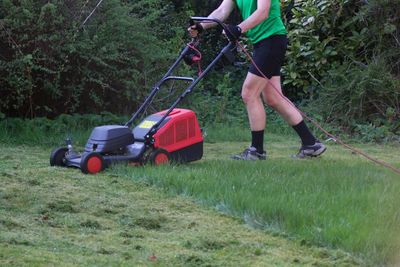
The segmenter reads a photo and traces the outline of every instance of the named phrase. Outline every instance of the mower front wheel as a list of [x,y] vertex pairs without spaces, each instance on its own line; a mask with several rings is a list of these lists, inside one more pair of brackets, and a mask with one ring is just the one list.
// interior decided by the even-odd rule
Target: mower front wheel
[[96,152],[89,152],[91,153],[84,154],[82,157],[80,164],[80,168],[83,173],[88,174],[95,174],[101,172],[105,167],[105,163],[103,158],[102,155]]
[[65,166],[64,159],[68,149],[64,147],[60,147],[55,149],[51,152],[50,159],[50,166],[59,166],[63,167]]
[[158,148],[151,152],[150,156],[149,157],[149,162],[153,165],[159,165],[166,164],[170,163],[171,159],[171,156],[169,152],[164,149],[160,148]]

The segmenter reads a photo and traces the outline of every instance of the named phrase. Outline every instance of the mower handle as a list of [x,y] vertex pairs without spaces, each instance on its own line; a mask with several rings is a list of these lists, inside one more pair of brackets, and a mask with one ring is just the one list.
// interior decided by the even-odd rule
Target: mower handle
[[[189,77],[171,76],[172,72],[179,64],[183,59],[186,54],[191,49],[189,44],[186,46],[161,80],[157,82],[145,100],[140,106],[137,111],[133,114],[129,121],[124,125],[130,127],[132,124],[151,102],[163,83],[168,80],[179,80],[184,81],[191,82],[189,86],[181,96],[177,99],[166,113],[157,124],[153,125],[149,132],[149,136],[155,133],[156,129],[161,123],[186,95],[192,91],[192,90],[198,83],[210,70],[223,55],[228,53],[236,46],[235,43],[230,41],[221,51],[207,67],[196,79]],[[221,27],[226,31],[229,31],[226,26],[223,22],[217,19],[210,18],[204,17],[191,17],[191,23],[198,22],[212,22],[217,24]],[[192,44],[196,41],[195,37],[191,44]]]
[[191,21],[196,22],[212,22],[216,23],[220,26],[222,27],[225,32],[229,31],[226,26],[226,24],[221,21],[222,20],[212,18],[204,17],[190,17]]

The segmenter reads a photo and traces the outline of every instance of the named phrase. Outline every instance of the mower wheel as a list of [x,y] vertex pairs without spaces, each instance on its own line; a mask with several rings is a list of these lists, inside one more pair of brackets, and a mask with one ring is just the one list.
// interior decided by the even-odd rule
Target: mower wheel
[[170,153],[164,149],[160,148],[158,148],[151,152],[150,156],[149,157],[149,162],[153,165],[160,165],[169,163],[171,159]]
[[104,160],[102,156],[102,155],[96,152],[89,152],[91,153],[84,154],[81,159],[80,166],[81,171],[86,174],[95,174],[104,170],[105,166]]
[[65,166],[65,165],[63,160],[68,150],[68,149],[64,147],[60,147],[55,149],[51,152],[50,159],[50,166],[61,166],[61,167]]

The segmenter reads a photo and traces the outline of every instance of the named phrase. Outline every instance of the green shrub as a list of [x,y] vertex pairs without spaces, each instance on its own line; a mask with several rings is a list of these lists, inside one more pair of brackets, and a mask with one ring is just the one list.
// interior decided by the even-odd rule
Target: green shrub
[[167,15],[171,15],[166,23],[173,24],[181,18],[170,5],[163,5],[164,0],[142,1],[104,1],[84,27],[79,28],[85,16],[95,7],[87,1],[64,2],[60,1],[26,1],[18,2],[6,0],[0,2],[0,18],[5,30],[0,32],[0,111],[10,116],[27,117],[46,116],[53,117],[65,113],[97,113],[103,111],[111,111],[119,114],[130,112],[141,102],[149,87],[161,76],[161,72],[172,57],[171,51],[176,52],[174,47],[169,48],[174,39],[178,39],[183,31],[179,32],[177,27],[168,27],[168,32],[159,33],[167,24],[156,23],[156,17],[158,22],[166,20]]
[[320,90],[320,96],[313,104],[315,109],[320,112],[327,122],[339,125],[348,132],[352,133],[362,141],[381,141],[400,140],[400,80],[392,75],[389,67],[385,65],[384,59],[377,59],[367,65],[362,65],[352,64],[344,65],[338,70],[332,70],[329,74],[331,80],[326,82],[326,85]]
[[283,68],[285,90],[292,99],[299,99],[303,102],[308,102],[307,110],[312,111],[312,115],[329,127],[334,134],[349,134],[363,141],[378,141],[399,140],[399,85],[400,65],[398,59],[400,55],[400,1],[369,1],[339,0],[331,1],[299,0],[293,10],[293,18],[288,24],[290,44],[287,55],[287,63]]
[[297,99],[306,96],[313,96],[318,90],[321,81],[330,70],[338,68],[346,58],[356,58],[361,59],[368,55],[371,44],[369,40],[367,25],[363,24],[360,17],[357,15],[362,5],[361,1],[338,0],[330,1],[298,0],[292,10],[293,18],[287,23],[289,43],[288,50],[286,57],[287,61],[283,68],[284,79],[283,83],[288,93]]

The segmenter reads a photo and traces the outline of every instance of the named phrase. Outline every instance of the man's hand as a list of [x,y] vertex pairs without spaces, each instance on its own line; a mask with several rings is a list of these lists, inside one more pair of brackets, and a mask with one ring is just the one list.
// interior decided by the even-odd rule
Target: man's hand
[[204,29],[202,25],[200,25],[202,24],[197,22],[193,25],[191,25],[188,29],[188,31],[190,35],[192,38],[196,38],[198,35],[202,33]]
[[224,33],[231,42],[234,42],[238,40],[242,34],[242,29],[237,25],[233,25],[230,24],[226,25],[226,30],[224,30]]

